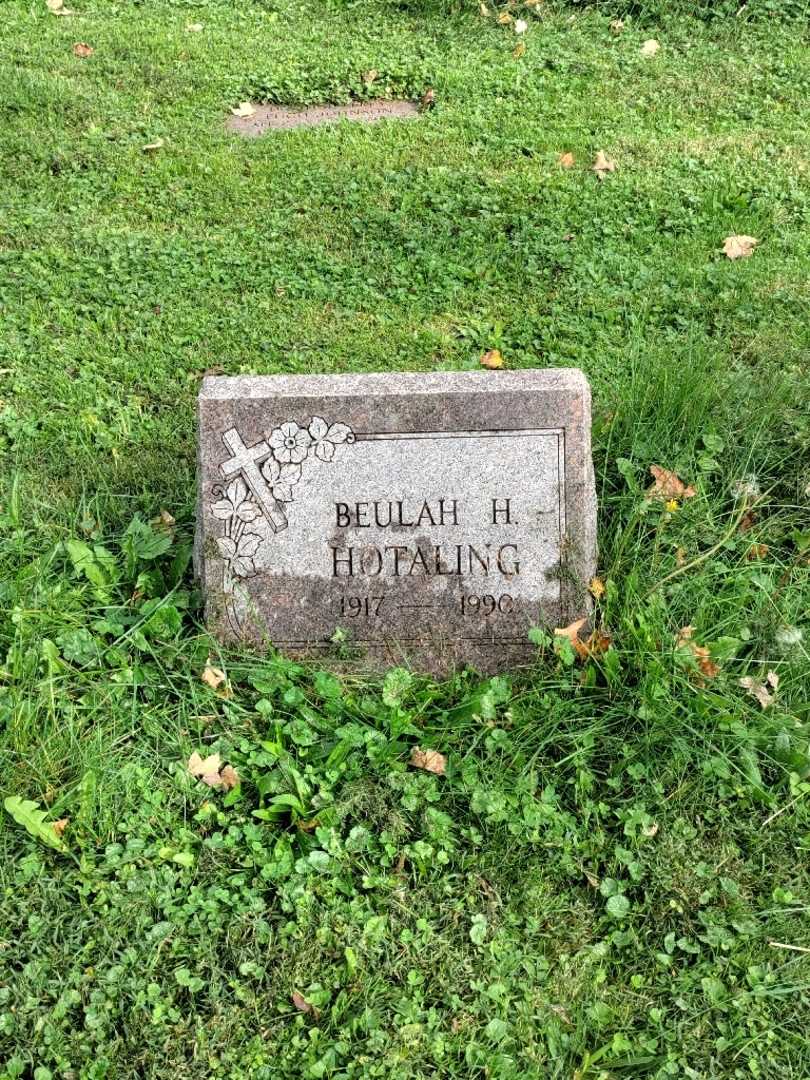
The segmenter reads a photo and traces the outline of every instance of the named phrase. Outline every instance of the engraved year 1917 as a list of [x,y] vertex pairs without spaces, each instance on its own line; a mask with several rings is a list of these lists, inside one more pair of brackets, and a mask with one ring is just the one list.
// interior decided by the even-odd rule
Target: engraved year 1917
[[338,606],[341,615],[351,618],[364,617],[374,617],[380,615],[385,597],[381,595],[369,596],[344,595],[340,597]]

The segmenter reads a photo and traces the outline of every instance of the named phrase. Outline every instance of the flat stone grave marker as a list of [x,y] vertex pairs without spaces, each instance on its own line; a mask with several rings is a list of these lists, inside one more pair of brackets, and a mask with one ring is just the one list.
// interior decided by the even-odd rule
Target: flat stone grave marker
[[590,390],[582,372],[572,369],[522,371],[301,376],[206,377],[199,396],[199,480],[197,567],[205,591],[207,623],[222,640],[270,643],[295,656],[336,655],[335,640],[344,640],[341,652],[374,669],[402,663],[440,676],[465,663],[489,673],[530,660],[533,650],[526,635],[532,626],[560,627],[587,613],[587,584],[595,570],[596,506],[590,444]]
[[228,130],[247,137],[259,136],[270,130],[278,130],[331,124],[343,120],[371,123],[386,119],[404,120],[417,118],[420,110],[415,102],[401,100],[375,100],[344,105],[324,105],[305,107],[295,107],[271,105],[256,105],[254,113],[250,117],[230,116],[226,122]]

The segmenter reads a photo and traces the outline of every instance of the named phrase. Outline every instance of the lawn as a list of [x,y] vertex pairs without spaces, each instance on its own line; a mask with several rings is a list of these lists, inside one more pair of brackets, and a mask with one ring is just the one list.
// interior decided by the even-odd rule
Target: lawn
[[[47,816],[34,836],[4,812],[0,829],[0,1078],[35,1080],[362,1078],[806,1077],[810,1075],[810,363],[810,35],[771,3],[708,22],[673,14],[654,22],[544,3],[510,9],[529,24],[522,35],[471,3],[458,12],[383,0],[66,1],[74,15],[53,15],[42,0],[0,0],[0,754],[4,795],[34,800]],[[201,374],[467,369],[496,347],[510,368],[581,366],[592,383],[601,550],[596,618],[612,644],[583,659],[545,627],[533,668],[486,680],[469,671],[439,685],[400,669],[370,681],[269,657],[222,650],[205,634],[189,562],[194,515],[194,402]],[[436,105],[413,122],[326,127],[242,140],[223,131],[229,108],[246,99],[296,104],[421,94],[431,86]],[[207,787],[186,768],[193,751],[234,766],[242,783],[228,792]],[[675,471],[696,494],[666,503],[647,495],[652,464]],[[446,755],[444,777],[408,765],[415,745]],[[721,248],[734,233],[758,239],[751,257],[729,260]],[[601,178],[591,168],[600,150],[617,166]]]

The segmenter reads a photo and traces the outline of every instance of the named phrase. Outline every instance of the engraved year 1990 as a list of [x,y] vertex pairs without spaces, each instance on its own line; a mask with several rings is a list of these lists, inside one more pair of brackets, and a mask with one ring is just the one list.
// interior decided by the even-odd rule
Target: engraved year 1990
[[[491,594],[478,595],[472,594],[465,594],[457,598],[461,613],[466,616],[479,614],[486,617],[496,614],[511,614],[514,610],[514,598],[508,594],[503,594],[497,597]],[[340,615],[351,618],[380,616],[385,599],[384,595],[342,595],[338,602]]]

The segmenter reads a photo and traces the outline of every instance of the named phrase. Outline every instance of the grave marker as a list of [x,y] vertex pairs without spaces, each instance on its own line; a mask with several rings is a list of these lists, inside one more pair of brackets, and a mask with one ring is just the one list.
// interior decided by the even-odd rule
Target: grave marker
[[221,639],[269,643],[298,657],[333,653],[336,630],[359,662],[374,668],[404,663],[439,675],[467,662],[484,671],[502,670],[532,657],[526,632],[534,625],[562,626],[587,612],[587,584],[595,569],[595,499],[590,447],[590,394],[584,375],[576,370],[317,376],[207,377],[198,398],[200,444],[197,567],[205,590],[207,621]]

